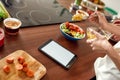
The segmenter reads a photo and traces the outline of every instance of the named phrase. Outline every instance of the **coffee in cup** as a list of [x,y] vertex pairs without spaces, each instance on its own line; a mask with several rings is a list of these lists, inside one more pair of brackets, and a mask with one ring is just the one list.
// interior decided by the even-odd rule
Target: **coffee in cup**
[[4,21],[5,32],[10,35],[16,35],[19,31],[19,29],[21,25],[22,24],[20,20],[16,18],[6,18]]

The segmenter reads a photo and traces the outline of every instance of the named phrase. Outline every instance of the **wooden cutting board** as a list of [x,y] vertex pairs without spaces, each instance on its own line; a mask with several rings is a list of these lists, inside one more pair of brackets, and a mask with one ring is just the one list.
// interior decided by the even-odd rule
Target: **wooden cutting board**
[[[0,80],[40,80],[46,73],[46,68],[39,62],[31,56],[26,52],[22,50],[18,50],[14,52],[4,58],[0,60]],[[25,72],[17,70],[15,66],[15,65],[19,64],[18,59],[19,56],[21,56],[25,58],[25,62],[28,64],[28,68],[32,70],[34,73],[34,77],[28,77]],[[3,68],[5,65],[9,65],[10,67],[10,72],[8,74],[4,72]],[[7,63],[6,60],[8,57],[13,57],[14,58],[14,62],[11,64]]]

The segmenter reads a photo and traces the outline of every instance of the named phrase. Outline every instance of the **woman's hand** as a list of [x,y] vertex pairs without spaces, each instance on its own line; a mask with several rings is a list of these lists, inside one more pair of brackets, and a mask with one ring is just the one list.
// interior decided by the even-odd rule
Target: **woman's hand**
[[103,50],[107,51],[108,49],[111,45],[106,38],[106,37],[103,36],[97,32],[93,30],[91,32],[97,37],[94,39],[89,39],[88,38],[87,43],[89,43],[93,50]]
[[95,12],[94,13],[90,15],[89,20],[98,24],[99,24],[100,27],[104,29],[105,29],[105,26],[109,24],[108,23],[103,13],[97,11]]

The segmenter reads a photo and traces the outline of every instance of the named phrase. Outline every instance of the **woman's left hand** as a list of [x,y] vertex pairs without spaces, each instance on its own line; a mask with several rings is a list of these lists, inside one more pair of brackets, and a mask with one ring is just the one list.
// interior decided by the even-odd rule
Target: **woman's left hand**
[[110,44],[106,38],[107,37],[105,37],[97,32],[93,30],[91,32],[97,37],[94,39],[89,39],[88,38],[87,43],[89,43],[93,50],[105,50],[105,51],[109,48]]

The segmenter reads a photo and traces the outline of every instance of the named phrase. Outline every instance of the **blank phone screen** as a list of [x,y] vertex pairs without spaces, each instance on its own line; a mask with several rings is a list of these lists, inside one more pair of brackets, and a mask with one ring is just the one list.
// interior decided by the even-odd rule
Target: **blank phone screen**
[[76,55],[71,52],[65,48],[61,46],[61,45],[56,42],[52,40],[51,41],[39,49],[41,50],[45,53],[50,57],[56,61],[64,66],[68,66],[73,59]]

